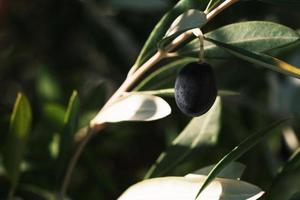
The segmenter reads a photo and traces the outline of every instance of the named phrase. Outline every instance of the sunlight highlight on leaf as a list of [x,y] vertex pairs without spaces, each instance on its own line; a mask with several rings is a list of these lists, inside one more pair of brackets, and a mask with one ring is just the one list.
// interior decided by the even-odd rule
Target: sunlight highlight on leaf
[[161,98],[156,96],[144,94],[130,94],[122,97],[111,105],[106,108],[98,113],[96,117],[89,123],[93,126],[94,125],[101,124],[107,122],[133,121],[150,121],[159,119],[165,117],[171,113],[171,109],[168,103]]

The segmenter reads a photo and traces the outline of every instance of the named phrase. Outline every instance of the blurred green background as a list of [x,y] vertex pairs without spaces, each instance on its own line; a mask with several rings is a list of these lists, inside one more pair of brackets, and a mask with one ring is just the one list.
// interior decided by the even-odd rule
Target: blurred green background
[[[86,125],[117,87],[121,84],[152,29],[164,13],[177,2],[170,0],[37,0],[0,0],[0,146],[3,151],[3,144],[8,132],[9,119],[16,96],[19,91],[26,94],[33,108],[33,125],[25,158],[25,168],[21,178],[20,186],[16,194],[24,199],[44,199],[35,193],[48,191],[53,192],[59,187],[61,178],[56,168],[57,164],[53,159],[57,133],[61,128],[65,111],[72,91],[77,89],[80,100],[80,113],[78,129]],[[300,103],[299,105],[300,82],[296,80],[233,58],[227,61],[213,61],[217,76],[218,88],[240,92],[239,96],[223,98],[222,128],[217,146],[197,151],[177,167],[171,174],[182,175],[201,167],[215,163],[248,135],[276,119],[286,116],[293,116],[295,122],[288,127],[295,136],[299,135]],[[84,152],[75,170],[68,193],[74,199],[115,199],[128,187],[141,179],[158,156],[184,127],[190,119],[179,112],[172,98],[167,98],[173,109],[170,117],[154,122],[136,122],[112,124],[91,140]],[[255,1],[244,1],[226,10],[205,27],[205,32],[230,23],[249,20],[266,20],[281,23],[295,29],[300,29],[300,18],[299,7],[270,5]],[[276,172],[294,149],[287,145],[282,137],[278,136],[249,152],[240,161],[248,166],[243,179],[255,184],[267,191]],[[300,44],[295,49],[282,52],[271,52],[281,58],[300,67]],[[0,199],[5,198],[9,189],[9,183],[0,166]]]

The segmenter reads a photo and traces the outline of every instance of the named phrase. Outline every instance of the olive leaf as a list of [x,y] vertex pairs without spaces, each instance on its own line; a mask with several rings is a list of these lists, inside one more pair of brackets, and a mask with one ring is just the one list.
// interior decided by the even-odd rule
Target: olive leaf
[[[145,94],[159,96],[174,97],[175,88],[167,88],[165,89],[153,90],[133,92],[129,92],[129,94]],[[239,93],[234,91],[224,90],[218,90],[218,96],[234,96],[239,95]]]
[[[199,185],[203,184],[207,176],[199,175],[192,175],[194,176],[178,177],[168,177],[156,178],[145,180],[134,185],[127,189],[117,200],[149,200],[160,199],[183,200],[194,200],[196,193],[199,188]],[[243,181],[228,179],[220,178],[216,178],[202,194],[196,200],[246,200],[248,199],[255,200],[261,197],[264,193],[261,189],[256,186]]]
[[134,67],[139,67],[144,61],[152,56],[157,49],[157,45],[159,41],[163,38],[166,32],[169,28],[170,26],[177,17],[184,12],[190,9],[197,9],[201,10],[205,9],[206,6],[208,2],[208,0],[180,0],[170,11],[166,13],[156,25],[152,31],[150,35],[144,45],[134,65]]
[[[245,49],[249,51],[263,52],[288,45],[293,43],[297,41],[300,37],[298,33],[292,29],[283,25],[271,22],[265,21],[249,21],[245,22],[241,22],[228,25],[222,27],[212,31],[205,34],[205,37],[225,43],[229,44],[233,46]],[[204,55],[207,58],[213,58],[220,59],[227,58],[231,55],[223,49],[211,42],[205,40],[204,45],[205,50]],[[197,38],[178,50],[178,54],[184,56],[192,56],[197,58],[199,55],[199,42]]]
[[165,117],[171,113],[171,109],[168,103],[161,98],[156,96],[144,94],[126,94],[121,97],[116,101],[107,107],[103,110],[99,112],[93,120],[91,120],[90,124],[93,125],[101,124],[107,122],[133,121],[150,121],[159,119]]
[[287,119],[283,119],[285,120],[278,121],[268,126],[247,138],[219,161],[210,172],[207,177],[203,184],[201,185],[200,189],[197,194],[196,197],[201,196],[201,194],[205,189],[218,175],[222,170],[226,168],[229,164],[237,159],[250,149],[260,142],[264,139],[272,134],[274,129],[281,125],[287,121]]
[[207,20],[206,15],[204,12],[194,9],[190,9],[177,17],[171,25],[169,29],[167,30],[166,34],[162,40],[158,43],[159,48],[162,49],[179,35],[189,30],[196,28],[200,28],[207,23]]
[[[238,179],[240,179],[246,167],[244,164],[237,162],[233,162],[229,164],[218,174],[219,179],[220,178]],[[185,176],[192,176],[196,174],[197,175],[208,175],[211,170],[215,167],[215,165],[212,165],[205,167],[191,173]]]
[[287,63],[283,61],[268,55],[260,53],[248,51],[248,50],[237,47],[208,38],[204,38],[207,40],[221,47],[227,51],[228,52],[242,59],[257,65],[262,66],[275,71],[292,76],[298,78],[300,78],[300,68],[297,67]]
[[19,93],[15,102],[13,110],[10,121],[10,128],[6,140],[3,157],[3,161],[6,173],[12,185],[12,188],[15,188],[18,182],[20,174],[21,168],[21,164],[26,148],[27,141],[31,127],[32,121],[32,112],[30,104],[28,100],[24,94]]
[[155,177],[162,176],[169,172],[173,168],[185,158],[194,150],[197,148],[209,146],[215,144],[217,140],[220,127],[220,121],[219,123],[221,112],[221,101],[219,97],[218,97],[215,102],[211,109],[205,114],[199,117],[193,118],[185,128],[175,139],[165,152],[162,153],[157,159],[155,163],[151,167],[147,173],[144,179]]

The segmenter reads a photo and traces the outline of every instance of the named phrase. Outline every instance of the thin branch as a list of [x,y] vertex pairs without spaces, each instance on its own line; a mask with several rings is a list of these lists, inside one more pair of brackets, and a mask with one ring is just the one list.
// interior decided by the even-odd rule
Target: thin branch
[[93,128],[88,127],[86,135],[82,141],[79,145],[75,152],[70,161],[67,169],[66,172],[59,195],[58,199],[63,200],[65,195],[73,173],[75,167],[85,147],[89,141],[90,139],[94,134],[94,133],[98,132],[104,128],[103,124],[102,126],[98,126],[96,130],[96,127],[92,129]]

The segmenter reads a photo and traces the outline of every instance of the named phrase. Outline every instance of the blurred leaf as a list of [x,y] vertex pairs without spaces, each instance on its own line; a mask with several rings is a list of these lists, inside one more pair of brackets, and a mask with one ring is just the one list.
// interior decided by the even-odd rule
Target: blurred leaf
[[140,53],[135,64],[135,66],[139,66],[148,58],[150,58],[157,49],[157,44],[164,36],[166,32],[169,28],[170,26],[177,17],[184,12],[190,9],[197,9],[201,10],[205,8],[208,2],[208,0],[180,0],[171,10],[164,15],[154,28],[151,33],[144,45]]
[[300,200],[300,191],[299,191],[293,195],[292,198],[288,199],[291,200]]
[[125,95],[114,102],[106,108],[98,113],[95,118],[91,121],[91,125],[95,125],[100,124],[107,122],[133,121],[150,121],[159,119],[165,117],[171,113],[171,109],[168,103],[161,98],[156,96],[149,95],[143,94],[131,94],[129,95]]
[[276,200],[289,200],[293,194],[295,194],[298,190],[299,192],[300,178],[300,147],[290,158],[285,165],[274,181],[270,189],[269,196],[268,194],[269,199]]
[[164,175],[178,164],[196,148],[207,146],[215,144],[217,140],[220,127],[221,101],[219,97],[216,100],[216,101],[210,110],[205,114],[199,117],[193,118],[190,122],[185,128],[175,139],[167,150],[159,156],[155,163],[146,174],[145,179]]
[[64,124],[64,119],[66,111],[66,109],[62,106],[58,104],[48,103],[47,103],[43,105],[43,117],[44,117],[47,124],[52,127],[56,130],[60,130],[63,128]]
[[64,162],[66,157],[71,149],[74,141],[74,137],[76,130],[77,132],[78,125],[78,121],[80,105],[79,99],[77,91],[73,91],[73,92],[69,100],[68,106],[64,118],[64,124],[63,129],[60,135],[60,139],[56,140],[60,140],[59,151],[59,159],[61,159],[63,163]]
[[[229,164],[218,174],[218,176],[216,177],[221,178],[236,179],[240,179],[246,167],[245,165],[238,162],[233,162]],[[203,175],[207,176],[210,172],[215,166],[216,165],[211,165],[198,170],[187,175],[185,176]]]
[[[195,200],[195,197],[200,185],[204,183],[206,176],[200,175],[196,175],[192,177],[170,177],[156,178],[145,180],[134,185],[127,189],[117,200],[155,200],[159,199],[178,200]],[[262,190],[256,186],[242,181],[227,179],[220,178],[216,178],[201,195],[197,200],[255,200],[262,196],[263,194]]]
[[[169,82],[170,77],[173,77],[175,81],[175,79],[177,72],[178,69],[184,65],[188,63],[193,62],[198,60],[198,58],[190,58],[186,57],[188,58],[184,58],[177,60],[174,61],[161,67],[157,70],[153,72],[146,77],[145,77],[143,81],[136,86],[133,91],[143,90],[148,89],[155,89],[161,87],[166,81],[167,80]],[[159,86],[156,85],[159,84]]]
[[162,9],[166,8],[168,6],[168,2],[165,0],[150,0],[152,1],[144,0],[132,0],[128,1],[124,0],[110,0],[109,3],[115,8],[126,9],[136,11],[151,11],[155,10]]
[[49,151],[52,158],[55,159],[57,158],[59,154],[60,146],[61,140],[60,142],[60,137],[59,133],[54,133],[51,141],[49,145]]
[[288,4],[293,5],[300,5],[300,4],[299,0],[260,0],[260,1],[268,3],[281,4],[285,4],[290,5]]
[[286,119],[274,123],[265,128],[261,130],[257,133],[250,136],[237,146],[229,153],[220,160],[211,171],[197,194],[197,198],[205,188],[213,181],[215,177],[217,177],[220,172],[232,162],[236,160],[250,149],[256,145],[258,143],[265,139],[273,133],[273,131],[271,131],[286,122],[287,121]]
[[[166,88],[168,89],[151,90],[146,91],[132,92],[127,93],[129,94],[143,94],[159,96],[174,97],[174,92],[175,92],[174,88]],[[237,92],[226,90],[218,90],[218,96],[232,96],[239,95],[239,93]]]
[[[26,184],[21,186],[21,190],[28,192],[29,192],[36,195],[40,197],[44,200],[57,200],[57,195],[53,192],[43,189],[37,186],[31,185]],[[68,198],[62,198],[64,199],[60,199],[63,200],[68,200]]]
[[[283,25],[271,22],[263,21],[250,21],[246,22],[241,22],[227,25],[215,30],[205,34],[205,37],[225,43],[229,44],[233,46],[245,49],[249,51],[264,52],[272,49],[281,47],[292,43],[300,39],[300,37],[298,33],[292,29]],[[205,54],[206,58],[227,58],[231,55],[226,52],[226,51],[212,43],[207,41],[204,42]],[[187,55],[195,57],[199,57],[199,42],[197,38],[179,50],[177,54],[185,56]]]
[[196,28],[200,28],[204,25],[205,25],[207,21],[206,14],[203,12],[198,10],[192,9],[190,9],[177,17],[171,25],[163,39],[158,43],[158,45],[160,49],[164,49],[165,46],[173,41],[176,37],[185,32],[192,29]]
[[13,188],[15,188],[18,182],[20,173],[22,159],[26,148],[27,140],[30,131],[32,120],[32,113],[30,105],[25,95],[21,93],[19,93],[15,102],[13,110],[10,121],[10,125],[9,134],[7,135],[4,152],[3,157],[3,161],[7,175],[11,183]]
[[278,72],[292,76],[298,78],[300,78],[300,68],[294,66],[287,63],[283,61],[268,55],[255,52],[253,52],[240,48],[224,43],[208,38],[205,39],[208,40],[221,47],[230,53],[242,59],[250,62],[267,68]]
[[51,102],[56,101],[60,99],[62,95],[62,93],[59,83],[55,77],[47,67],[43,66],[40,68],[40,72],[37,77],[36,84],[35,83],[36,86],[37,94],[41,100]]

